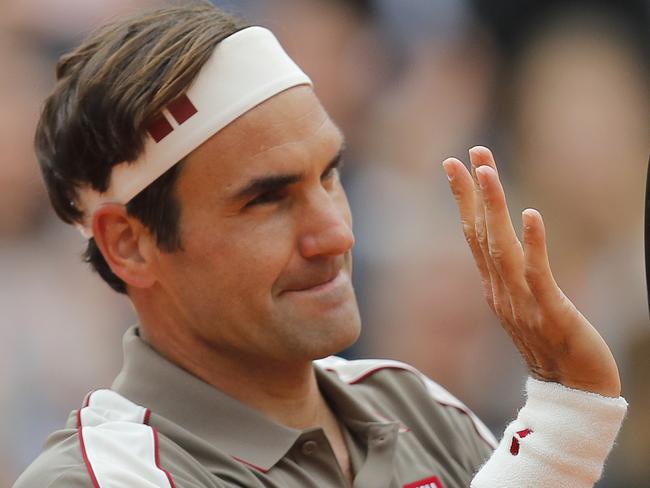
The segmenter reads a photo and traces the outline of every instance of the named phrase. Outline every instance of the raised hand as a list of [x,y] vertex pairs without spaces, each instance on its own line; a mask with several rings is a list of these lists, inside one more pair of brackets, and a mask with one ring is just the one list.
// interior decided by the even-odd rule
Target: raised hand
[[470,150],[471,174],[462,162],[455,158],[448,158],[443,165],[459,209],[464,234],[479,270],[487,303],[494,312],[526,362],[531,374],[538,379],[560,383],[568,387],[617,398],[620,394],[620,380],[616,363],[607,345],[599,334],[558,287],[550,269],[545,239],[545,229],[541,214],[530,208],[523,212],[523,246],[515,233],[507,207],[505,196],[491,151],[478,145]]

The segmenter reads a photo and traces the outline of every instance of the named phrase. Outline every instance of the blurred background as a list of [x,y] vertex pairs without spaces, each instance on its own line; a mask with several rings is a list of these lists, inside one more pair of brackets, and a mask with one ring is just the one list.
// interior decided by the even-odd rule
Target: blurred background
[[[314,80],[317,94],[349,140],[343,176],[356,221],[355,281],[364,320],[364,333],[347,357],[388,357],[410,362],[464,400],[498,435],[523,403],[524,367],[485,303],[440,162],[451,154],[467,160],[467,148],[480,143],[492,148],[500,166],[515,221],[525,207],[537,207],[545,217],[553,268],[560,286],[604,335],[619,363],[630,411],[599,488],[647,487],[650,474],[650,344],[642,253],[643,193],[650,143],[650,3],[646,0],[593,1],[491,0],[234,0],[215,3],[274,30],[292,56]],[[52,87],[55,60],[93,28],[109,19],[164,2],[147,0],[3,0],[0,4],[0,309],[0,485],[8,488],[39,451],[47,435],[64,424],[69,411],[78,407],[87,391],[110,385],[121,364],[121,334],[135,319],[131,306],[89,271],[79,257],[85,243],[75,230],[58,222],[49,206],[32,149],[32,138],[41,102]]]

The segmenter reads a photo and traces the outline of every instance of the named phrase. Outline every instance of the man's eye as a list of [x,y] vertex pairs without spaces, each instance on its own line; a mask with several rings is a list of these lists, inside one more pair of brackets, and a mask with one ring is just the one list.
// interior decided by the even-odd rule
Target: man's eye
[[248,202],[245,207],[250,207],[252,206],[268,204],[278,202],[284,198],[284,193],[277,191],[271,191],[267,192],[264,192]]

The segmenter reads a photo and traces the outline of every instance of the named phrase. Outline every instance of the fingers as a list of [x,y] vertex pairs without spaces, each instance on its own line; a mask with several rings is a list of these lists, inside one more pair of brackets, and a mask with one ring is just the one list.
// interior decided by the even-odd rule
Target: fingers
[[470,161],[473,167],[477,168],[481,166],[487,166],[491,167],[494,171],[498,173],[498,170],[493,156],[490,150],[483,146],[473,146],[469,151]]
[[476,196],[476,226],[478,238],[490,277],[493,294],[493,299],[490,305],[493,310],[508,326],[512,326],[513,318],[512,302],[508,294],[508,289],[504,284],[503,279],[493,256],[493,252],[498,249],[490,245],[492,230],[488,223],[488,210],[485,200],[485,193],[478,178],[477,170],[488,168],[496,174],[496,164],[491,152],[486,148],[479,145],[469,150],[470,160],[474,179]]
[[456,158],[448,158],[443,163],[443,167],[448,177],[451,190],[457,203],[463,225],[467,222],[469,224],[473,224],[474,218],[474,184],[464,164]]
[[558,295],[562,293],[557,285],[551,271],[546,244],[545,228],[541,214],[535,209],[527,209],[522,213],[523,229],[525,279],[531,291],[542,307],[548,307],[557,302]]
[[459,208],[464,233],[480,272],[488,304],[509,327],[526,319],[525,312],[537,298],[557,296],[557,288],[551,274],[546,253],[543,224],[538,213],[524,215],[527,244],[526,251],[517,237],[508,210],[504,190],[500,181],[492,153],[485,147],[477,146],[470,150],[472,175],[458,159],[449,158],[443,164]]
[[476,168],[477,179],[481,189],[481,196],[485,212],[485,223],[487,230],[487,247],[490,258],[503,283],[511,293],[519,294],[527,292],[527,286],[523,276],[524,266],[524,259],[522,246],[515,232],[509,213],[503,188],[495,170],[490,165],[484,165]]
[[486,223],[486,211],[483,199],[474,168],[472,168],[472,173],[474,177],[475,199],[475,226],[476,238],[478,242],[489,277],[492,293],[491,300],[486,296],[488,303],[494,312],[499,316],[504,315],[510,308],[510,301],[504,297],[505,288],[490,256],[488,240],[488,231]]
[[459,211],[464,235],[480,273],[486,300],[491,305],[493,301],[493,295],[490,275],[484,255],[476,231],[476,208],[475,185],[472,177],[463,163],[455,158],[449,158],[443,162],[443,167],[447,175],[452,193],[456,201]]

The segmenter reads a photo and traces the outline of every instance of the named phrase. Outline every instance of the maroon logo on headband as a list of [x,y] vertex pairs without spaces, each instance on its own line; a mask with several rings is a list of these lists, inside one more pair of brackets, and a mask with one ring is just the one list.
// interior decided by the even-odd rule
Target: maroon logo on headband
[[[166,108],[177,123],[181,125],[198,112],[196,108],[185,93],[166,106]],[[174,130],[173,127],[162,112],[154,117],[147,128],[147,131],[157,144]]]
[[147,129],[147,131],[157,144],[159,142],[174,130],[171,124],[165,117],[163,113],[159,113],[151,122]]

